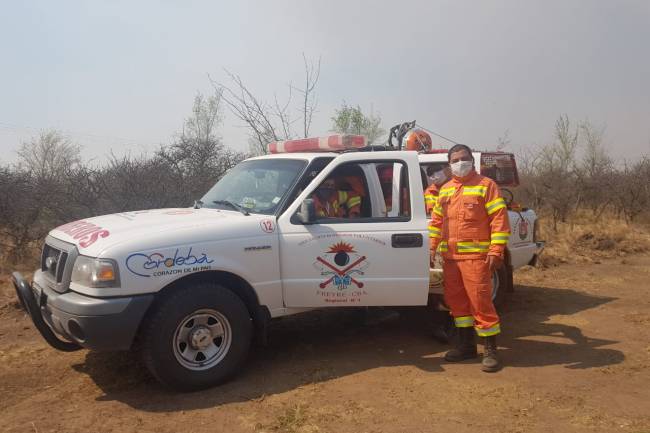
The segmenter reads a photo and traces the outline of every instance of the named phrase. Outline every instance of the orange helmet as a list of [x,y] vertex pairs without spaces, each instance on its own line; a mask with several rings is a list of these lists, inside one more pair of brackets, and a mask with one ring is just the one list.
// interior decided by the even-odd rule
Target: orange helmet
[[406,150],[423,151],[427,151],[431,150],[432,146],[432,140],[430,135],[426,132],[424,130],[415,128],[410,130],[406,133],[402,139],[402,148]]

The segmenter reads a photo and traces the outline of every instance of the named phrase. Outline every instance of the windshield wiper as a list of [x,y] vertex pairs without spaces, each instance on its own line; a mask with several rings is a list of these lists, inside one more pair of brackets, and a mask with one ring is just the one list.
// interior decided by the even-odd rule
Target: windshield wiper
[[198,209],[202,208],[203,204],[203,201],[199,200],[195,200],[194,205],[194,209]]
[[215,204],[226,205],[236,210],[240,211],[243,215],[248,216],[251,214],[241,206],[228,200],[214,200],[213,203]]

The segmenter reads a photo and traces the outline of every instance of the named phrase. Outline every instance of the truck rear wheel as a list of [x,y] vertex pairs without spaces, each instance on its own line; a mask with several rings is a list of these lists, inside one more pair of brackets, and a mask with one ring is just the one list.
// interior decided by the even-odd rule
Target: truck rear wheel
[[252,322],[247,309],[242,300],[230,290],[215,283],[204,282],[175,291],[164,298],[157,304],[153,313],[145,324],[142,333],[142,353],[144,361],[151,373],[163,384],[180,391],[190,391],[208,388],[220,384],[236,373],[247,356],[252,336]]
[[508,286],[510,280],[507,274],[508,270],[506,266],[502,266],[502,267],[494,271],[492,275],[492,299],[493,303],[497,308],[504,305],[505,301],[506,301],[509,289]]

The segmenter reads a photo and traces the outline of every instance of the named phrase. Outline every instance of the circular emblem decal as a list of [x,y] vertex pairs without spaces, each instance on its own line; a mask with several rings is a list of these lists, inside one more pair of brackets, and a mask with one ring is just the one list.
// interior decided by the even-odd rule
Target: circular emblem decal
[[275,225],[273,220],[269,219],[265,219],[265,220],[260,221],[260,226],[263,232],[268,233],[273,233],[275,230]]

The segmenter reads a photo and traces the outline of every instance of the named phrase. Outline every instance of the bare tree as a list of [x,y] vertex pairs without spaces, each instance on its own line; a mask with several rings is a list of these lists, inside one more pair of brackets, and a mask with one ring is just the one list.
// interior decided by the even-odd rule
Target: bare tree
[[178,197],[177,205],[188,205],[195,199],[199,198],[234,165],[241,160],[243,156],[225,147],[216,132],[221,120],[221,109],[222,95],[219,89],[215,94],[207,98],[200,94],[195,97],[191,118],[186,119],[181,135],[168,147],[162,147],[156,152],[156,156],[172,169],[170,175],[174,176],[177,185],[182,187],[184,199]]
[[556,161],[563,172],[569,173],[573,168],[575,164],[575,158],[578,142],[579,131],[576,127],[573,131],[567,115],[564,114],[556,121],[555,132],[556,143],[553,147],[553,152],[557,159]]
[[[279,103],[276,96],[274,105],[267,104],[254,95],[243,82],[240,76],[226,71],[233,84],[233,88],[213,81],[212,82],[216,89],[222,93],[223,99],[232,113],[248,127],[255,144],[251,150],[252,154],[266,154],[266,144],[291,136],[291,120],[285,108],[290,104],[291,92],[285,104]],[[281,123],[274,122],[274,117]]]
[[511,143],[510,134],[510,130],[506,129],[501,136],[497,138],[497,151],[501,151],[509,147]]
[[33,197],[34,190],[30,182],[30,176],[28,172],[15,168],[3,167],[0,171],[0,251],[0,259],[5,259],[14,263],[26,256],[26,248],[29,243],[39,238],[42,234],[36,224],[41,214],[41,208],[37,206]]
[[56,130],[49,130],[47,131],[42,131],[39,136],[23,142],[17,152],[19,159],[18,163],[21,168],[27,171],[32,175],[43,180],[50,180],[61,176],[69,169],[80,163],[80,147]]
[[580,202],[580,192],[576,186],[576,152],[578,144],[578,129],[571,126],[568,116],[563,115],[556,121],[555,130],[555,139],[553,143],[541,146],[535,155],[531,175],[528,181],[534,183],[535,193],[539,203],[550,210],[553,218],[553,227],[556,231],[559,221],[565,222],[572,211],[576,209]]
[[588,121],[584,121],[579,125],[581,140],[584,144],[584,154],[577,173],[578,181],[584,203],[591,209],[597,220],[601,217],[604,212],[611,203],[615,194],[612,188],[612,181],[606,181],[613,177],[614,167],[613,161],[604,148],[603,143],[605,127],[597,128]]
[[538,148],[524,148],[522,147],[518,153],[517,164],[521,186],[515,190],[515,194],[518,201],[524,202],[536,209],[541,209],[544,203],[544,198],[539,180],[539,166],[538,162],[540,157],[540,152]]
[[99,214],[160,207],[187,206],[200,197],[233,166],[244,156],[225,147],[217,133],[221,118],[221,93],[206,97],[200,94],[195,97],[191,116],[184,121],[182,131],[170,145],[163,146],[152,155],[143,155],[136,157],[111,155],[106,163],[98,167],[81,163],[80,147],[57,131],[46,131],[22,144],[18,152],[19,160],[15,166],[0,167],[0,254],[11,260],[18,260],[30,255],[36,242],[44,237],[50,229],[64,222]]
[[7,247],[10,260],[16,260],[25,255],[27,245],[43,237],[51,227],[64,219],[73,205],[68,198],[65,181],[70,173],[80,165],[80,147],[56,130],[43,131],[36,137],[22,143],[17,153],[19,157],[16,167],[12,170],[5,168],[2,173],[0,192],[2,199],[0,205],[0,236]]
[[[209,77],[213,85],[222,95],[223,100],[233,114],[246,125],[250,132],[251,153],[259,155],[267,153],[267,143],[294,138],[293,126],[296,121],[302,120],[303,136],[308,136],[317,104],[315,93],[320,74],[320,58],[316,64],[308,60],[303,53],[303,58],[305,66],[305,81],[304,87],[295,87],[289,83],[286,98],[282,102],[275,94],[273,103],[268,103],[257,97],[243,81],[239,75],[225,71],[232,84],[228,85],[216,81]],[[301,95],[301,100],[298,117],[294,119],[289,110],[292,104],[293,90]]]
[[119,212],[187,205],[191,202],[191,198],[187,198],[182,189],[182,179],[178,179],[178,174],[165,158],[159,157],[148,157],[144,155],[137,157],[127,155],[119,157],[111,153],[108,164],[104,169],[99,180],[101,187],[101,198],[106,210],[110,212]]
[[303,121],[303,133],[305,138],[308,137],[313,117],[316,110],[317,104],[315,89],[319,79],[320,73],[321,58],[319,57],[317,64],[315,65],[313,61],[308,61],[304,53],[303,54],[303,58],[305,69],[305,79],[304,88],[296,88],[295,90],[302,94],[302,101],[301,114]]
[[616,175],[614,184],[617,193],[614,196],[617,207],[624,217],[628,224],[634,222],[636,218],[650,207],[650,158],[644,157],[634,163],[625,162],[622,169]]

